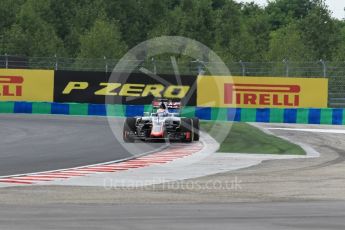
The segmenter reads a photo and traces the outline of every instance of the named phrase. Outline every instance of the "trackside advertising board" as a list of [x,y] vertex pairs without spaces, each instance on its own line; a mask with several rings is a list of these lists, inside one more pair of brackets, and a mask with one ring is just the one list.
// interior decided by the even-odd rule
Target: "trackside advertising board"
[[246,108],[326,108],[328,100],[328,79],[322,78],[294,78],[272,77],[241,77],[219,76],[198,76],[197,83],[198,90],[197,93],[197,106],[202,107],[214,107],[229,108],[233,107]]
[[136,105],[151,104],[154,98],[168,98],[174,100],[181,100],[186,104],[192,106],[196,106],[196,80],[197,76],[188,75],[188,76],[163,75],[155,76],[149,76],[143,73],[133,73],[129,74],[123,73],[114,74],[102,72],[64,71],[55,71],[54,102],[76,102],[80,103],[111,104],[129,104]]
[[34,70],[12,69],[0,69],[0,101],[20,101],[53,102],[54,82],[54,70]]

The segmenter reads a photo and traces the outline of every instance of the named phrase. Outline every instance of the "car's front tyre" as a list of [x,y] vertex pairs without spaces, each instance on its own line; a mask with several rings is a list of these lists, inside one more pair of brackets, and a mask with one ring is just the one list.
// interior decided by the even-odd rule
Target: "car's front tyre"
[[135,140],[130,134],[135,132],[136,128],[136,118],[129,117],[125,119],[123,130],[123,138],[124,142],[129,143],[133,143]]
[[181,120],[181,124],[180,126],[181,132],[185,134],[185,138],[181,141],[188,142],[192,142],[194,139],[193,121],[193,120],[189,118],[182,118]]
[[193,126],[194,138],[193,140],[195,141],[199,141],[200,135],[200,129],[199,118],[192,118]]

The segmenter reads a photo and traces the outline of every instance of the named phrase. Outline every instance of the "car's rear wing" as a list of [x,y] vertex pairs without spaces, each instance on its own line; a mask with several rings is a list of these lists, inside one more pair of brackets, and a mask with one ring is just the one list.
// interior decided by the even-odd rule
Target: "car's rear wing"
[[167,109],[181,109],[181,102],[179,101],[180,102],[176,102],[169,100],[164,99],[160,99],[158,100],[154,100],[152,103],[153,108],[158,109],[162,103],[164,103]]

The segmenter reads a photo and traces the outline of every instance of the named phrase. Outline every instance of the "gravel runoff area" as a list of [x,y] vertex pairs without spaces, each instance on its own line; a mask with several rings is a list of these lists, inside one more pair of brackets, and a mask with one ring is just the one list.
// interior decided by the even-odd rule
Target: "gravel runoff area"
[[[293,141],[300,142],[313,146],[322,155],[318,158],[265,161],[259,165],[244,169],[193,179],[139,188],[118,188],[110,189],[90,187],[56,186],[33,186],[0,188],[0,204],[39,204],[70,203],[74,204],[87,203],[109,204],[114,203],[184,203],[221,202],[241,202],[290,201],[345,200],[345,134],[300,132],[285,130],[269,130],[274,134],[287,138]],[[260,124],[260,127],[318,128],[327,129],[344,129],[344,126],[324,126],[277,124]]]

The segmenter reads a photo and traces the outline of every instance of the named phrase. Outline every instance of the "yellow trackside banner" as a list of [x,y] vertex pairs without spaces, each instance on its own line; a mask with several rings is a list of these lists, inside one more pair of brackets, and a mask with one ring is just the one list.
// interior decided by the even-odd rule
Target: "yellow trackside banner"
[[327,107],[328,97],[328,79],[322,78],[295,78],[273,77],[242,77],[220,76],[198,76],[197,85],[197,106],[202,107],[217,107],[264,108],[323,108]]
[[36,101],[53,102],[54,75],[54,70],[33,70],[11,69],[0,69],[0,101]]

